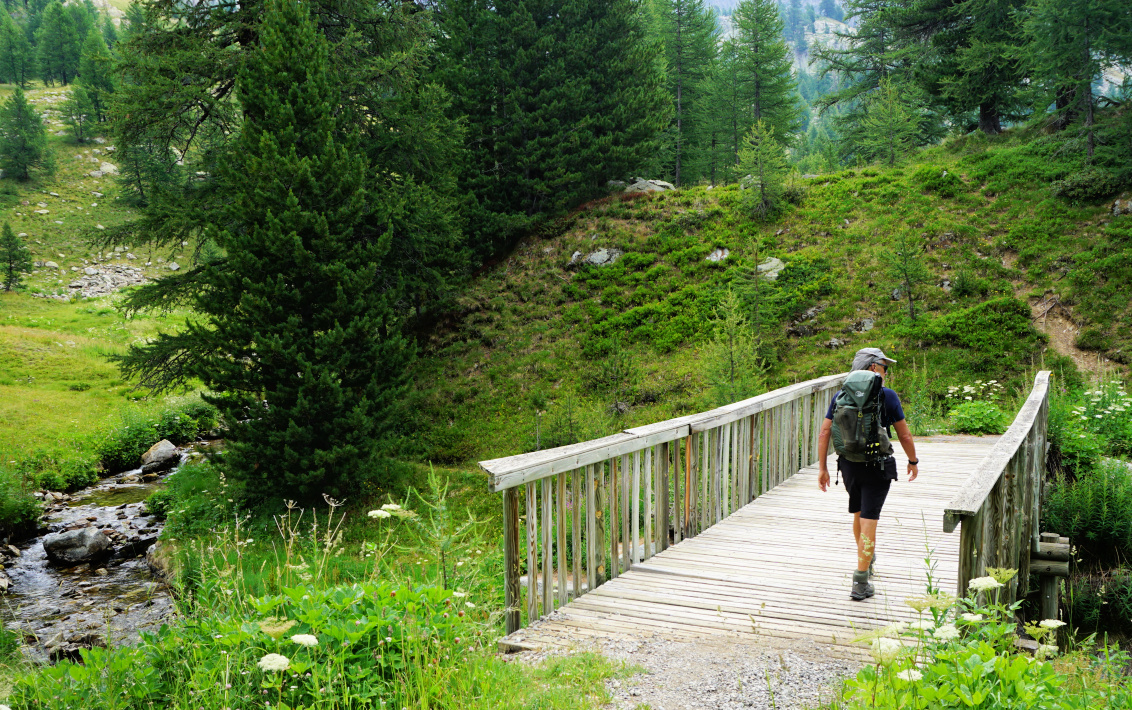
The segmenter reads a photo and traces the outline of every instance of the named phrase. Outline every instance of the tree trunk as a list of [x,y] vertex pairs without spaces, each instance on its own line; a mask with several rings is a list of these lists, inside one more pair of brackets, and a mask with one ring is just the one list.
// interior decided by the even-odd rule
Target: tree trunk
[[985,135],[996,135],[1002,132],[1000,113],[995,105],[990,103],[982,103],[979,108],[979,129],[983,131]]

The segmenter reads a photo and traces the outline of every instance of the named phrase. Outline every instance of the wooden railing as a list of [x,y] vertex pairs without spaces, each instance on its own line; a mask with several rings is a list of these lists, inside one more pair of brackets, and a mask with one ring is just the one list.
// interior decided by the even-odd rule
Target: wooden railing
[[[526,616],[529,623],[551,613],[576,597],[685,538],[691,538],[795,474],[802,467],[816,461],[818,430],[830,401],[847,376],[843,374],[803,382],[710,411],[631,429],[601,439],[479,463],[490,475],[490,490],[504,492],[504,524],[506,627],[509,633],[521,628],[521,548],[526,561]],[[525,536],[519,537],[521,519],[525,519]]]
[[965,594],[970,579],[986,575],[988,567],[1017,569],[1018,573],[1012,580],[1005,596],[1008,604],[1018,598],[1020,583],[1024,593],[1030,570],[1031,554],[1042,550],[1039,535],[1041,492],[1047,445],[1049,370],[1037,373],[1032,391],[1013,423],[965,484],[962,490],[946,507],[944,515],[944,532],[951,532],[961,522],[958,594]]

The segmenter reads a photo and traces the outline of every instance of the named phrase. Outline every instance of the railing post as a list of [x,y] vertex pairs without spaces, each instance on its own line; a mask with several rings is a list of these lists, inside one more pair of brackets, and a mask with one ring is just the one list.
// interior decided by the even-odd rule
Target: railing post
[[508,635],[521,628],[520,617],[519,533],[519,505],[517,488],[509,488],[504,491],[504,506],[503,519],[504,527],[505,625]]

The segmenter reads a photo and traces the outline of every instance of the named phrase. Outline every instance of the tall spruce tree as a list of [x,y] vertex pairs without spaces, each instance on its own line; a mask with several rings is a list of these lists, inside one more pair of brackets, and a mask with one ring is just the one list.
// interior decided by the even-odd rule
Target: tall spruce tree
[[182,334],[164,335],[152,344],[136,348],[125,363],[143,369],[153,355],[175,350],[188,359],[188,370],[209,388],[206,398],[219,407],[230,427],[225,461],[232,476],[244,481],[250,493],[313,498],[322,493],[341,495],[355,476],[365,476],[381,433],[387,427],[411,348],[395,330],[394,297],[378,267],[394,244],[387,224],[390,214],[404,208],[406,196],[384,185],[366,185],[368,171],[357,128],[343,117],[339,80],[331,68],[328,43],[310,19],[309,4],[294,0],[267,0],[258,34],[262,49],[249,55],[237,78],[237,96],[243,117],[237,138],[217,161],[217,182],[228,197],[216,229],[209,234],[224,255],[194,270],[204,292],[193,302],[195,315]]
[[652,167],[670,116],[663,75],[656,60],[660,48],[646,37],[644,23],[635,0],[516,0],[504,4],[483,0],[447,0],[440,4],[436,76],[448,87],[455,100],[454,111],[468,126],[463,184],[472,198],[466,210],[474,246],[481,257],[493,254],[549,216],[606,192],[606,181]]
[[58,0],[53,0],[43,11],[42,21],[36,33],[37,56],[40,76],[47,85],[53,85],[56,81],[65,86],[73,80],[78,71],[81,47],[81,39],[79,29],[75,23],[75,16],[61,5]]
[[[130,5],[128,30],[116,50],[119,67],[110,118],[118,152],[123,199],[140,206],[138,219],[100,233],[103,243],[180,247],[181,240],[202,246],[229,198],[216,182],[216,162],[238,134],[241,113],[232,93],[239,68],[259,49],[259,30],[264,14],[264,0],[235,3],[151,3]],[[465,272],[467,256],[461,240],[456,175],[463,135],[459,123],[446,115],[449,99],[444,89],[423,81],[431,50],[432,17],[415,4],[391,0],[357,3],[336,0],[311,0],[311,15],[319,31],[331,44],[330,58],[340,95],[341,117],[362,135],[357,146],[367,159],[368,183],[404,195],[404,204],[388,213],[386,225],[396,246],[385,253],[379,267],[381,288],[398,293],[395,303],[399,320],[388,326],[395,331],[405,326],[406,319],[423,316],[450,292],[451,284]],[[190,301],[201,287],[183,270],[181,279],[165,279],[161,290],[127,298],[129,308],[162,307],[164,303]],[[174,382],[157,378],[151,384]]]
[[708,76],[718,43],[716,19],[703,0],[655,0],[655,10],[658,15],[658,29],[663,42],[667,71],[667,85],[674,109],[674,123],[671,170],[674,183],[679,186],[686,182],[693,182],[703,175],[705,162],[701,142],[704,133],[702,124],[709,109],[705,104]]
[[6,10],[0,10],[0,74],[7,83],[12,83],[25,89],[34,72],[35,60],[34,51],[25,34]]
[[784,181],[787,169],[786,157],[782,146],[777,141],[764,121],[757,121],[743,138],[740,149],[739,171],[741,175],[740,186],[744,191],[743,202],[749,213],[757,219],[764,219],[781,211],[783,204]]
[[881,81],[877,91],[868,98],[860,119],[856,139],[859,154],[866,159],[879,161],[893,166],[913,148],[917,132],[917,113],[908,100],[908,95],[897,81],[885,79]]
[[13,95],[0,106],[0,165],[8,175],[18,180],[25,181],[30,179],[33,173],[52,173],[54,169],[53,157],[48,146],[42,117],[27,100],[23,90],[17,87]]
[[797,86],[790,57],[790,51],[783,39],[783,22],[772,0],[741,0],[732,17],[735,33],[738,91],[749,112],[742,131],[760,121],[777,142],[786,144],[800,127],[801,109],[798,102]]
[[4,289],[9,292],[18,288],[22,278],[22,274],[31,270],[33,265],[30,255],[26,247],[13,232],[8,222],[4,222],[0,234],[0,270],[4,278]]
[[739,159],[739,148],[741,139],[747,129],[748,116],[739,81],[740,68],[738,47],[734,41],[728,40],[721,45],[718,56],[713,63],[708,83],[707,116],[703,126],[707,177],[712,185],[734,179]]

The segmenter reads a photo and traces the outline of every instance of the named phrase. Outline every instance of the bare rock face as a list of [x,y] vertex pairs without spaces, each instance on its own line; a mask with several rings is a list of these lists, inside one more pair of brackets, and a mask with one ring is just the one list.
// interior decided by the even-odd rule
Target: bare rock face
[[141,459],[142,468],[145,473],[150,473],[170,468],[179,461],[180,454],[176,446],[167,440],[162,440],[145,452]]
[[109,556],[112,541],[99,529],[88,527],[45,536],[43,540],[43,545],[49,560],[58,564],[73,565],[99,560]]

